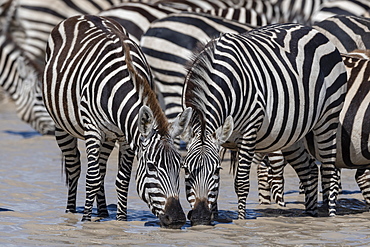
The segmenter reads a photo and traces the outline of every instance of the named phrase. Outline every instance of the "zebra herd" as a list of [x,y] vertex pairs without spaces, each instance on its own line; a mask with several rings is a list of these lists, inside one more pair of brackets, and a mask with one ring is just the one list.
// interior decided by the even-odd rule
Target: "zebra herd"
[[[188,217],[192,225],[209,224],[217,217],[218,209],[217,202],[223,157],[222,153],[230,149],[235,180],[234,186],[238,201],[238,219],[245,219],[251,164],[259,165],[260,203],[269,202],[271,192],[275,201],[284,207],[283,188],[283,167],[289,163],[296,171],[304,188],[306,213],[317,216],[319,161],[323,190],[323,198],[330,216],[336,215],[336,202],[339,191],[340,168],[357,169],[356,180],[367,203],[370,204],[370,145],[369,47],[370,43],[370,2],[363,0],[332,1],[328,0],[239,0],[190,0],[130,1],[92,0],[86,1],[68,0],[47,4],[40,0],[6,0],[0,6],[0,84],[15,102],[18,116],[42,134],[54,134],[58,145],[62,151],[68,189],[67,212],[76,212],[77,186],[81,171],[80,153],[76,143],[79,138],[85,140],[88,163],[86,174],[86,196],[82,221],[90,221],[93,204],[96,199],[99,217],[108,217],[104,186],[107,161],[115,145],[119,148],[118,171],[116,179],[117,201],[117,220],[126,220],[128,186],[135,157],[138,161],[136,179],[137,193],[159,219],[161,226],[168,228],[181,228],[187,220],[179,199],[179,180],[181,168],[185,171],[186,197],[191,207]],[[179,151],[181,143],[186,143],[186,154],[182,157]],[[350,11],[354,6],[362,10],[354,14]]]

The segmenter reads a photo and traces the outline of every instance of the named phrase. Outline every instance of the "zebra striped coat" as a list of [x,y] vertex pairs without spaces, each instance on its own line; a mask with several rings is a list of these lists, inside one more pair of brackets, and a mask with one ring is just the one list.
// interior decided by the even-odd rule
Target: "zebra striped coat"
[[[182,90],[186,73],[186,65],[188,64],[193,52],[197,49],[199,45],[206,43],[213,38],[217,37],[222,33],[241,33],[252,30],[254,26],[233,21],[200,13],[182,12],[184,13],[173,14],[152,23],[141,39],[140,45],[144,53],[153,72],[155,82],[164,99],[166,116],[170,119],[174,118],[182,111],[181,98]],[[257,21],[253,22],[261,25],[266,24],[263,20],[259,19],[255,11],[249,11],[248,16],[254,16]]]
[[[205,48],[194,60],[185,81],[183,100],[184,105],[193,108],[194,112],[189,131],[190,141],[184,163],[187,198],[191,205],[192,210],[189,216],[193,224],[209,224],[212,219],[212,208],[217,200],[219,180],[220,158],[218,153],[220,146],[238,149],[239,163],[235,170],[235,188],[238,199],[238,207],[239,219],[245,219],[245,206],[249,188],[249,176],[250,164],[255,152],[268,152],[283,149],[289,150],[290,146],[312,132],[319,145],[320,157],[322,162],[332,166],[335,162],[335,132],[346,89],[346,72],[339,53],[326,37],[314,29],[294,24],[276,24],[253,30],[244,34],[226,34],[207,44]],[[309,212],[315,213],[316,205],[305,205]]]
[[11,97],[15,102],[17,113],[21,120],[29,124],[37,131],[42,134],[53,134],[55,128],[54,124],[45,107],[42,97],[41,80],[42,72],[42,68],[31,60],[25,53],[23,49],[14,43],[12,37],[6,34],[0,36],[0,85]]
[[86,199],[83,220],[90,220],[92,205],[96,196],[100,216],[107,216],[104,187],[105,164],[117,140],[119,144],[119,169],[116,182],[118,198],[117,219],[126,220],[128,186],[134,154],[138,154],[138,169],[136,178],[138,194],[148,205],[154,214],[159,217],[162,226],[174,228],[181,227],[185,222],[185,216],[179,202],[179,184],[180,156],[173,144],[172,138],[180,134],[190,121],[191,109],[187,110],[170,125],[158,104],[152,85],[151,73],[144,56],[138,46],[128,38],[126,31],[116,22],[107,18],[87,15],[72,17],[58,24],[52,31],[48,44],[43,84],[43,94],[46,106],[56,125],[56,139],[64,155],[69,188],[67,211],[75,212],[76,202],[76,190],[80,169],[79,153],[77,147],[77,138],[85,139],[88,162],[86,181]]

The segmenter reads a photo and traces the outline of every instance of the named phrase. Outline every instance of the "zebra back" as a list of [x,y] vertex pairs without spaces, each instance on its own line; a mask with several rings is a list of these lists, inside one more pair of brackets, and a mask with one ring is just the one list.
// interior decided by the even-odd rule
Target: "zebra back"
[[312,27],[324,34],[337,48],[341,53],[347,53],[357,49],[363,50],[370,49],[370,19],[362,17],[339,15],[328,18],[328,19],[317,23]]
[[[153,72],[155,82],[164,99],[165,107],[165,113],[169,119],[175,118],[182,110],[181,97],[184,80],[186,73],[186,65],[188,64],[193,52],[202,44],[206,43],[213,38],[218,36],[222,33],[242,33],[250,30],[254,28],[252,25],[244,24],[238,22],[201,13],[182,12],[184,13],[172,14],[153,23],[143,36],[140,44],[144,53]],[[246,13],[251,13],[250,16],[257,16],[255,11],[251,10]]]

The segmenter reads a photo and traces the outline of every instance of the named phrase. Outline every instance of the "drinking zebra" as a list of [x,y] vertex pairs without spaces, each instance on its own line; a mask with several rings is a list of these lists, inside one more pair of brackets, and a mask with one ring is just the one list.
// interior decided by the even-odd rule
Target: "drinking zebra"
[[[323,35],[314,29],[296,24],[276,24],[253,30],[244,34],[226,34],[208,43],[194,60],[186,77],[183,94],[183,104],[188,107],[192,107],[194,111],[190,126],[187,130],[190,140],[184,162],[187,197],[192,209],[188,216],[193,224],[209,224],[212,219],[212,210],[218,196],[220,160],[219,151],[221,145],[227,148],[238,150],[239,163],[235,168],[235,188],[238,199],[238,219],[244,219],[246,202],[249,190],[249,176],[250,164],[255,152],[268,152],[282,149],[284,154],[298,146],[304,149],[302,138],[312,131],[320,155],[319,160],[334,170],[336,139],[335,138],[339,114],[346,91],[346,72],[339,53],[333,44]],[[306,202],[306,209],[308,213],[316,214],[316,201]],[[339,189],[334,180],[330,185],[333,195]],[[306,188],[313,185],[305,184]],[[306,195],[307,198],[315,195]]]
[[15,44],[11,36],[6,34],[0,36],[0,85],[5,92],[14,100],[18,117],[23,121],[29,124],[37,131],[41,134],[53,134],[55,127],[53,121],[46,110],[42,97],[41,80],[42,72],[42,68],[31,60],[20,47]]
[[69,189],[67,211],[75,213],[76,203],[76,189],[80,171],[80,161],[76,138],[85,139],[88,162],[86,181],[86,201],[82,220],[90,220],[93,203],[97,196],[99,216],[107,216],[107,212],[104,191],[104,179],[106,162],[116,141],[119,143],[119,168],[116,183],[118,197],[117,220],[125,220],[127,213],[127,196],[132,164],[135,154],[138,154],[138,169],[136,179],[138,194],[160,220],[162,226],[174,228],[181,227],[185,222],[185,216],[179,201],[179,174],[181,157],[173,145],[172,138],[182,133],[189,122],[192,112],[189,107],[170,125],[158,104],[153,88],[151,73],[144,56],[138,46],[128,38],[126,31],[116,22],[107,18],[88,15],[70,17],[56,26],[51,33],[48,44],[43,84],[43,93],[45,104],[56,125],[56,140],[64,155]]

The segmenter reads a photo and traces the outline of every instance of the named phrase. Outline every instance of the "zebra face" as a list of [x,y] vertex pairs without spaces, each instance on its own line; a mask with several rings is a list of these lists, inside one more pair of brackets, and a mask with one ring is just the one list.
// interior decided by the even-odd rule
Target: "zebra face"
[[16,61],[17,66],[17,70],[19,78],[18,95],[16,98],[16,102],[17,112],[20,117],[24,121],[28,123],[36,130],[41,134],[52,135],[54,134],[55,128],[54,122],[47,111],[43,99],[42,94],[41,83],[41,79],[39,75],[40,71],[23,57],[24,56],[19,56]]
[[233,128],[233,121],[231,117],[228,117],[223,125],[212,134],[204,136],[199,129],[191,130],[190,139],[188,143],[188,152],[184,160],[185,179],[187,199],[191,206],[192,210],[189,212],[188,217],[191,221],[192,225],[210,225],[217,211],[217,200],[219,189],[221,163],[221,159],[219,153],[220,147],[231,135]]
[[[186,221],[185,215],[179,201],[179,177],[181,165],[181,157],[174,144],[173,138],[177,135],[181,134],[190,121],[191,109],[178,116],[174,123],[170,124],[167,134],[160,133],[154,123],[149,119],[153,119],[152,113],[148,107],[145,107],[140,109],[139,117],[142,124],[139,128],[142,135],[141,140],[138,170],[136,178],[137,186],[137,191],[142,200],[146,202],[153,213],[160,219],[160,223],[162,227],[171,228],[180,228]],[[147,125],[152,123],[155,125]]]

